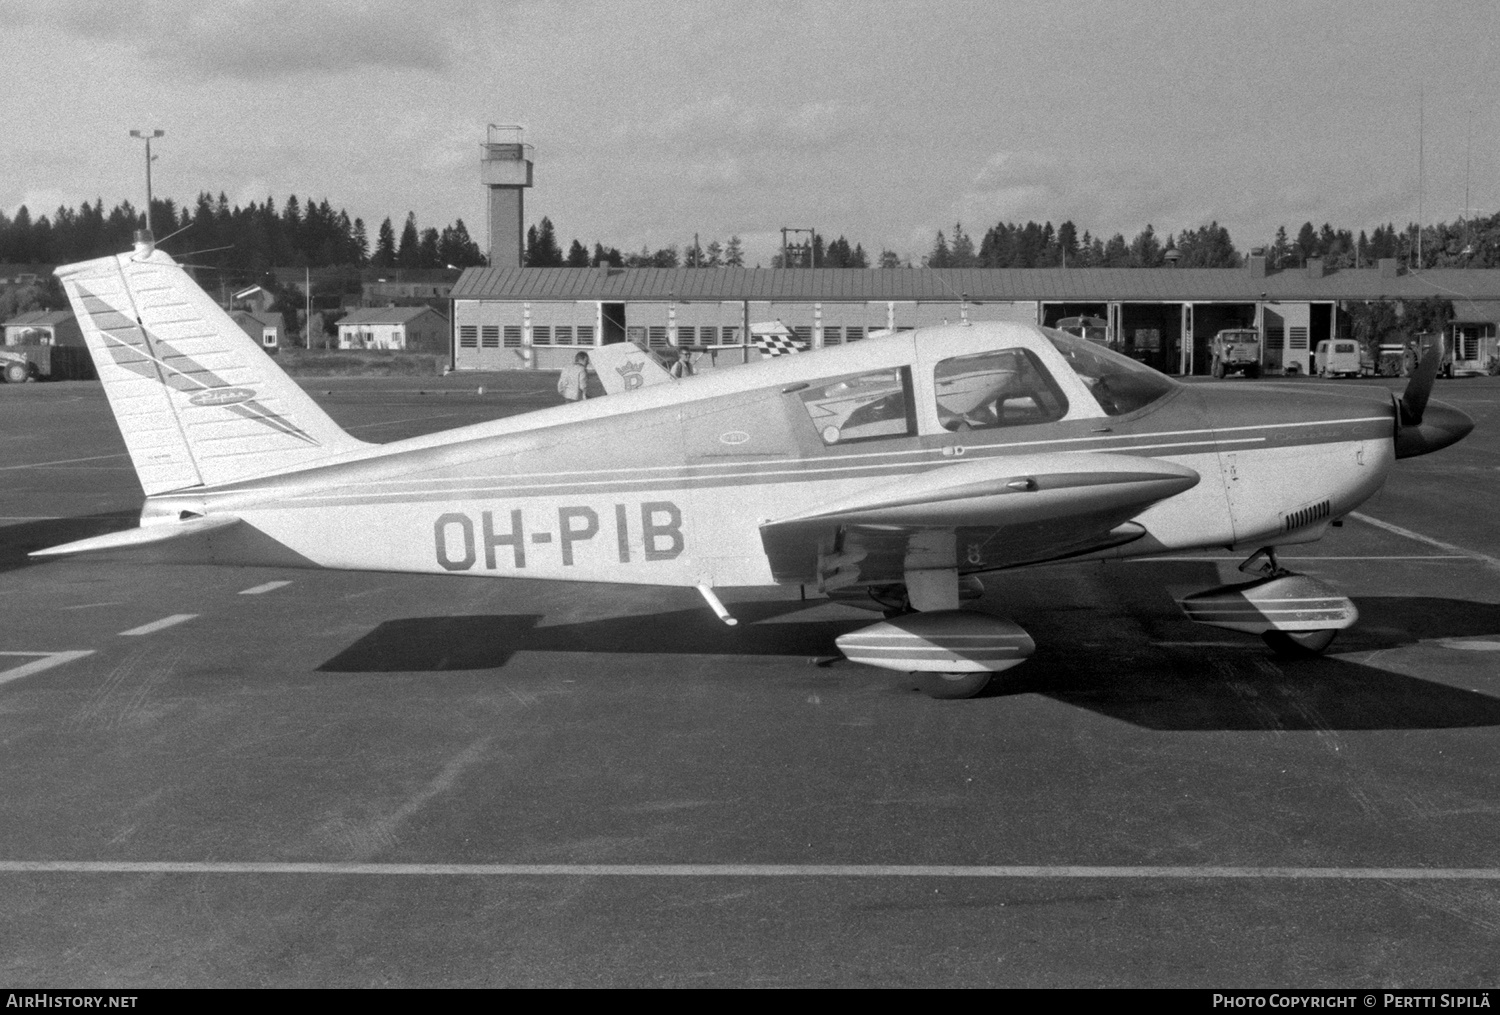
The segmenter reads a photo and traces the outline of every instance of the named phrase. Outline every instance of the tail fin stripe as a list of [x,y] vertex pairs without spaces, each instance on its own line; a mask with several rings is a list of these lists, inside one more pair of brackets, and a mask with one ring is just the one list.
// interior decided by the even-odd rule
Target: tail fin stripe
[[319,442],[284,417],[271,411],[254,400],[243,404],[229,406],[231,411],[248,419],[252,419],[274,428],[283,433],[303,441],[313,446],[319,446]]

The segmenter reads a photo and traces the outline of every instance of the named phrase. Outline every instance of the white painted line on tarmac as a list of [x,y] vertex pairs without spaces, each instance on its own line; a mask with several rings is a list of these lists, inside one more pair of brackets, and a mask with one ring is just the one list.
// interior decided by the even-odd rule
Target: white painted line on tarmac
[[292,582],[288,580],[279,580],[265,583],[239,592],[240,595],[258,595],[267,593],[291,584]]
[[350,430],[396,425],[411,422],[418,422],[455,417],[456,413],[446,413],[434,415],[361,424],[344,428]]
[[0,471],[13,471],[47,466],[78,463],[111,459],[123,457],[127,457],[126,453],[113,454],[64,460],[59,460],[0,467]]
[[[1260,640],[1230,641],[1163,640],[1150,642],[1151,645],[1162,647],[1219,648],[1235,648],[1242,649],[1253,648],[1257,650],[1263,650],[1265,646]],[[1247,635],[1247,640],[1255,637],[1252,635]]]
[[1460,554],[1471,559],[1481,562],[1495,569],[1500,569],[1500,559],[1433,538],[1406,528],[1389,523],[1358,512],[1351,512],[1348,516],[1386,531],[1454,553]]
[[1452,649],[1468,651],[1500,651],[1500,641],[1484,640],[1442,639],[1436,643],[1442,647]]
[[198,614],[175,614],[135,628],[120,632],[120,636],[137,636],[149,634],[196,618]]
[[[1466,553],[1436,555],[1372,555],[1350,556],[1293,556],[1278,554],[1278,559],[1282,561],[1316,562],[1321,561],[1405,561],[1432,560],[1445,561],[1474,559]],[[1128,558],[1126,562],[1169,562],[1242,561],[1246,557],[1238,555],[1220,555],[1216,556],[1160,556]]]
[[104,861],[0,860],[0,874],[206,874],[374,876],[765,878],[857,878],[1243,880],[1500,881],[1500,868],[1165,866],[1031,866],[820,864],[479,864],[443,863]]
[[32,662],[23,664],[0,672],[0,684],[8,683],[92,654],[94,650],[70,650],[57,652],[8,651],[0,652],[0,656],[18,656],[35,657]]

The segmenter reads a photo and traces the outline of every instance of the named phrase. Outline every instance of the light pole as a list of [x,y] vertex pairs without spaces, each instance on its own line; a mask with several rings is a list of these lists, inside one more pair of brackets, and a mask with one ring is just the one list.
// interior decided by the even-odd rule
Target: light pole
[[156,128],[149,131],[141,130],[133,130],[129,132],[132,137],[144,140],[146,145],[146,183],[147,199],[145,213],[145,234],[143,238],[149,241],[153,238],[151,216],[152,191],[151,184],[151,164],[153,160],[151,153],[151,143],[153,139],[163,137],[165,132]]

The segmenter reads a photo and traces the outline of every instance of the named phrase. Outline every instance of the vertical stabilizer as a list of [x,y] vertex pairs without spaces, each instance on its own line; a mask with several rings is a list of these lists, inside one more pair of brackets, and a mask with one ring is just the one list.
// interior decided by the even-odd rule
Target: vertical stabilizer
[[607,394],[612,395],[670,382],[674,380],[652,355],[631,342],[618,342],[588,350],[591,364]]
[[203,485],[213,485],[300,468],[366,446],[340,429],[168,255],[142,243],[134,253],[63,266],[56,271],[69,297],[141,483],[148,495]]

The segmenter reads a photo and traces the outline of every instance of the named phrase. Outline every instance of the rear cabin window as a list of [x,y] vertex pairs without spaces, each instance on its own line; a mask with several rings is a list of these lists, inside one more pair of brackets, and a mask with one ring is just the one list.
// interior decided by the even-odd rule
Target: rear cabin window
[[905,436],[916,433],[914,405],[911,395],[910,369],[903,367],[820,380],[799,393],[804,407],[825,445],[832,445]]
[[1032,353],[1024,349],[1006,349],[941,360],[934,370],[936,406],[941,426],[951,431],[995,428],[1048,422],[1060,419],[1067,413],[1068,405],[1066,398],[1046,369]]
[[1046,335],[1083,382],[1105,413],[1110,416],[1123,415],[1144,407],[1172,392],[1177,386],[1176,382],[1146,365],[1115,352],[1080,340],[1070,335],[1048,330]]

